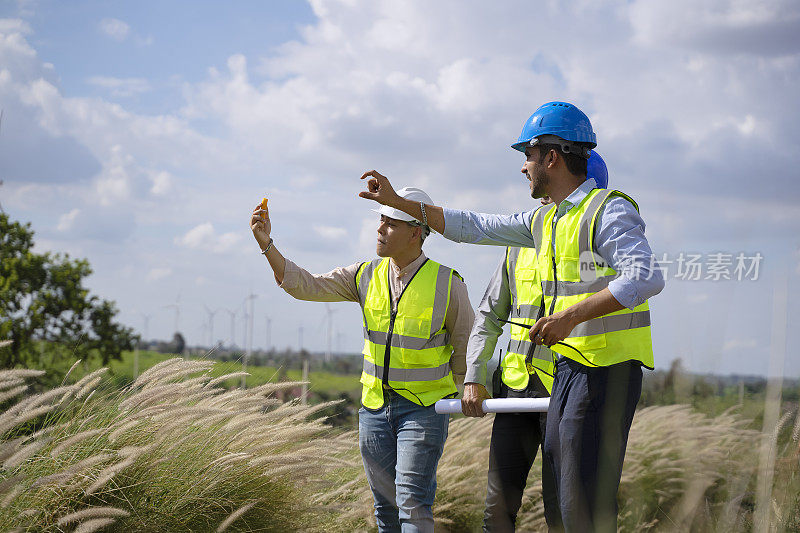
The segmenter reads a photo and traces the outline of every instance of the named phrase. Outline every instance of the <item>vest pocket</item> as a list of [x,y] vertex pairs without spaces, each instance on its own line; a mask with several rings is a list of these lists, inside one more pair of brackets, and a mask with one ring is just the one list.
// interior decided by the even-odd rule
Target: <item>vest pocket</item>
[[521,355],[513,355],[505,357],[502,363],[503,368],[501,378],[503,382],[508,387],[513,390],[520,391],[525,389],[528,383],[528,374],[524,359]]
[[[605,348],[607,344],[605,333],[593,334],[587,335],[580,331],[580,325],[569,334],[582,335],[580,336],[571,336],[566,338],[563,342],[568,345],[582,352],[590,352]],[[552,349],[579,361],[581,356],[571,349],[562,345],[555,345]],[[602,321],[602,316],[593,320]],[[565,351],[560,350],[562,347]]]

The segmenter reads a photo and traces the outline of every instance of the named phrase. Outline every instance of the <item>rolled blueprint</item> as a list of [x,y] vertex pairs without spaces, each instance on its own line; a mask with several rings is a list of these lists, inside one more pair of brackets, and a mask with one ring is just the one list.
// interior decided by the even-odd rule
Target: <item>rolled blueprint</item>
[[[549,404],[549,398],[500,398],[496,399],[487,399],[482,402],[483,412],[490,413],[537,412],[546,412]],[[435,402],[435,409],[437,413],[443,414],[462,413],[461,399],[444,399]]]

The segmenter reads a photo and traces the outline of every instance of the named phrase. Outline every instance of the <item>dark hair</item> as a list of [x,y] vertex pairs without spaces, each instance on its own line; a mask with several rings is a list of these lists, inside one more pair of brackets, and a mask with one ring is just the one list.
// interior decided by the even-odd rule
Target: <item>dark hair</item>
[[564,153],[560,145],[544,143],[537,145],[540,150],[539,155],[539,163],[542,163],[546,154],[551,150],[555,150],[564,160],[569,172],[577,176],[587,176],[587,166],[588,160],[574,153]]
[[419,227],[422,229],[421,234],[421,244],[425,244],[423,243],[431,231],[429,226],[424,226],[416,221],[405,221],[408,225],[414,228]]

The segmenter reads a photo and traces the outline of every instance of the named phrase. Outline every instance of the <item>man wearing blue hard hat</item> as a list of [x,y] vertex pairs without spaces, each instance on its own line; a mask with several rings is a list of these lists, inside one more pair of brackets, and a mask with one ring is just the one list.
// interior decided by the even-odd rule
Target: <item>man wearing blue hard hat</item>
[[[490,396],[484,385],[487,381],[487,364],[493,356],[496,345],[506,323],[510,326],[509,342],[492,378],[492,398],[536,398],[550,396],[553,381],[555,354],[546,347],[533,345],[528,339],[528,330],[541,316],[542,289],[535,273],[537,256],[534,248],[508,247],[485,292],[477,312],[467,348],[465,388],[462,404],[464,415],[483,417],[482,401]],[[494,416],[490,443],[488,476],[483,529],[490,532],[514,531],[516,520],[529,474],[545,433],[546,414],[535,413],[498,413]],[[552,530],[561,527],[552,468],[548,461],[542,461],[542,493],[544,498],[545,518]],[[587,165],[587,179],[593,179],[599,188],[607,188],[608,175],[605,163],[599,154],[592,150]],[[552,201],[546,196],[541,199],[543,206]]]
[[552,467],[563,528],[567,531],[616,531],[616,498],[630,426],[641,391],[642,367],[653,368],[648,299],[663,290],[664,282],[644,233],[645,225],[634,200],[621,191],[599,189],[593,179],[586,179],[589,154],[598,142],[588,117],[574,105],[564,102],[549,102],[541,106],[524,124],[521,136],[511,147],[526,154],[522,172],[529,181],[532,198],[550,197],[553,202],[530,212],[508,215],[494,215],[455,210],[406,201],[398,197],[387,178],[375,171],[367,171],[368,189],[359,195],[422,218],[435,230],[454,242],[536,248],[535,274],[542,287],[541,316],[528,331],[531,344],[548,346],[557,356],[544,440],[544,458]]

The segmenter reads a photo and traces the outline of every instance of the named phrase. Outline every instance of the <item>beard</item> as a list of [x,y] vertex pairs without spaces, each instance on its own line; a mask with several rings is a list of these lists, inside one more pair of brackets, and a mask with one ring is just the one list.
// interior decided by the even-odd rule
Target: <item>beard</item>
[[539,199],[548,195],[546,188],[549,184],[549,180],[544,169],[537,165],[537,166],[534,170],[530,184],[531,192],[531,197],[534,199]]

